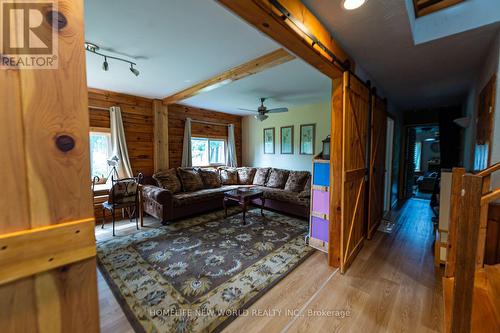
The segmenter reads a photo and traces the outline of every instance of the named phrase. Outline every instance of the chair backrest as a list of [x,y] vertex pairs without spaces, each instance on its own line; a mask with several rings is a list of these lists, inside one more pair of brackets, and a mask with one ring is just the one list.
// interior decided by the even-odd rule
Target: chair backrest
[[114,205],[121,205],[125,204],[130,203],[130,204],[137,203],[138,199],[138,194],[139,184],[143,178],[142,174],[140,174],[136,177],[119,179],[115,180],[112,176],[112,185],[111,190],[109,194],[108,202]]

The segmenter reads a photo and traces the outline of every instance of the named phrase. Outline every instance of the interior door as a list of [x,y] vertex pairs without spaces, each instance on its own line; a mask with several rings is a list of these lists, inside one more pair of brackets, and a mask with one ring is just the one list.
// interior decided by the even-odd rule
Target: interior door
[[342,167],[343,171],[341,188],[342,192],[341,246],[340,265],[341,273],[346,271],[363,245],[364,235],[366,199],[366,165],[369,111],[370,105],[370,93],[368,88],[358,79],[347,71],[344,75],[343,114]]
[[377,96],[373,96],[371,103],[372,108],[371,113],[370,146],[369,181],[368,215],[367,224],[367,238],[371,239],[383,216],[383,207],[385,171],[386,137],[387,125],[387,115],[385,102]]

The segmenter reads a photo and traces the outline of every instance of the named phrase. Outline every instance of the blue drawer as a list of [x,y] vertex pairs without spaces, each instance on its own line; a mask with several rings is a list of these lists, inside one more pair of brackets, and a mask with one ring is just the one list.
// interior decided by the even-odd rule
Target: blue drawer
[[326,186],[330,186],[330,167],[329,163],[314,163],[313,169],[314,167],[313,185]]

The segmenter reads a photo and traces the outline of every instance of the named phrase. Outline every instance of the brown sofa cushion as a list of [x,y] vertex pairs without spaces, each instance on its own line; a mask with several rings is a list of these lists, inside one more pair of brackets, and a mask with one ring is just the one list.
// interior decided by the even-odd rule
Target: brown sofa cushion
[[221,180],[223,185],[237,185],[238,183],[238,173],[236,169],[221,169],[220,172]]
[[270,168],[258,168],[253,179],[253,184],[256,185],[265,186]]
[[160,171],[153,175],[153,179],[157,181],[159,187],[166,189],[173,193],[177,193],[182,190],[182,186],[181,182],[178,177],[175,169],[170,169],[166,170]]
[[281,189],[265,187],[259,187],[263,192],[263,197],[266,199],[280,201],[303,206],[308,206],[310,203],[310,199],[301,197],[299,195],[297,192],[287,191]]
[[284,188],[287,191],[299,192],[303,191],[306,183],[309,176],[309,172],[305,171],[291,171],[290,173],[287,181]]
[[218,171],[214,169],[199,169],[198,172],[200,175],[202,179],[204,186],[204,188],[217,188],[221,187],[221,181],[220,176]]
[[203,182],[200,175],[199,174],[196,170],[192,169],[190,169],[178,168],[177,171],[182,184],[183,190],[185,192],[191,192],[199,190],[203,188]]
[[305,185],[303,191],[300,192],[299,195],[300,198],[309,198],[311,194],[311,179],[312,179],[311,175],[309,175]]
[[241,168],[237,168],[238,180],[238,184],[245,185],[251,185],[253,181],[256,172],[256,168],[242,167]]
[[289,175],[289,171],[288,170],[272,168],[266,184],[267,187],[284,189],[282,188],[284,188],[287,181]]

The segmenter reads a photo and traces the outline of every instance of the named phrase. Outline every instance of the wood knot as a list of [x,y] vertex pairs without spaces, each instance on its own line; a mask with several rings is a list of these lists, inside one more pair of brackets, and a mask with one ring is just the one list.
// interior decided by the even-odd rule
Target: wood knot
[[56,144],[57,148],[63,152],[67,152],[71,150],[75,147],[75,141],[71,136],[67,135],[60,135],[56,137]]
[[46,19],[50,25],[58,30],[60,30],[67,26],[68,21],[66,17],[61,12],[55,11],[48,11],[46,14]]
[[266,22],[265,22],[261,25],[264,26],[262,27],[269,28],[270,25]]

